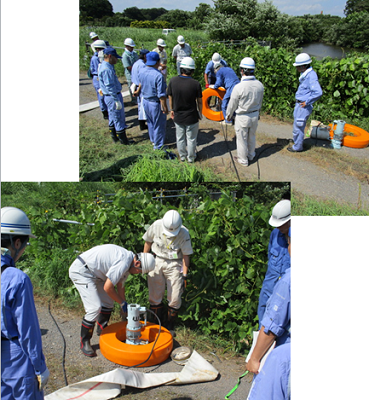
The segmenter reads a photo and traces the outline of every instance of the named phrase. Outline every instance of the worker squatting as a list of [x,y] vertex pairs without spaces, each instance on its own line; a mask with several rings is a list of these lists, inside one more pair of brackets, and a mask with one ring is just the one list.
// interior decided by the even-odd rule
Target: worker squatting
[[[155,221],[142,234],[142,253],[137,253],[114,244],[104,244],[96,246],[78,255],[69,268],[69,276],[79,293],[85,310],[80,327],[80,349],[85,356],[94,358],[97,354],[91,343],[95,327],[98,337],[108,325],[115,303],[118,303],[122,318],[126,318],[128,301],[125,290],[126,281],[130,274],[147,274],[149,308],[175,337],[175,325],[191,270],[190,260],[193,250],[189,230],[184,226],[181,215],[175,210],[169,210],[162,217]],[[1,395],[2,400],[25,399],[44,399],[43,390],[49,378],[49,374],[42,348],[41,333],[34,302],[32,284],[27,274],[17,268],[16,263],[24,253],[29,239],[38,240],[32,233],[29,219],[23,211],[13,207],[2,207],[1,212]],[[291,205],[289,200],[283,199],[274,206],[269,222],[274,229],[271,234],[268,249],[268,267],[259,296],[258,315],[260,326],[258,339],[252,354],[246,365],[247,370],[254,373],[254,382],[248,398],[252,400],[275,399],[290,399],[290,321],[291,317],[290,288]],[[277,344],[266,361],[261,374],[259,372],[261,359],[273,342]],[[168,296],[164,301],[165,290]]]
[[[177,45],[173,48],[172,55],[176,63],[178,76],[174,77],[167,83],[167,61],[166,42],[162,39],[158,39],[156,48],[151,51],[142,48],[138,53],[134,50],[135,44],[131,37],[124,40],[125,50],[121,57],[115,50],[93,32],[89,35],[94,41],[91,45],[94,52],[90,66],[94,86],[104,118],[109,120],[109,131],[113,141],[126,145],[133,144],[134,140],[128,140],[126,133],[127,128],[121,91],[122,87],[115,72],[114,66],[120,59],[123,64],[129,90],[131,101],[137,102],[139,126],[141,130],[147,129],[154,150],[166,149],[165,143],[167,114],[173,119],[176,129],[177,150],[181,161],[195,162],[199,122],[202,118],[202,90],[199,82],[192,77],[196,67],[190,46],[180,34],[177,39]],[[207,63],[204,74],[205,86],[212,89],[225,88],[225,93],[220,106],[220,99],[216,99],[218,110],[222,110],[225,125],[234,125],[236,137],[238,163],[246,167],[255,158],[256,132],[264,95],[264,86],[255,76],[256,62],[250,57],[243,58],[239,65],[240,79],[236,73],[218,53],[214,53],[211,60]],[[311,67],[312,60],[308,54],[302,53],[296,57],[294,65],[300,74],[298,90],[295,95],[296,101],[294,111],[293,140],[294,144],[287,149],[291,152],[303,152],[304,133],[307,121],[313,110],[313,103],[323,95],[316,72]]]

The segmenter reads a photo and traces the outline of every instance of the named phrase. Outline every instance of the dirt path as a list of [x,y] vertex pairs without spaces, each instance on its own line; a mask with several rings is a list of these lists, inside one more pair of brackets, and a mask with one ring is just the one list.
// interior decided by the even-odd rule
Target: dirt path
[[[305,194],[317,196],[323,199],[328,199],[357,205],[361,203],[362,207],[369,207],[369,171],[365,171],[368,178],[361,181],[354,176],[351,166],[344,167],[339,170],[332,167],[329,163],[313,163],[310,150],[300,153],[291,153],[287,151],[288,139],[292,138],[292,124],[284,123],[267,116],[261,116],[256,136],[257,142],[255,159],[247,168],[235,162],[237,172],[236,174],[230,152],[234,158],[237,154],[235,136],[233,127],[226,128],[218,123],[204,118],[200,123],[200,127],[197,150],[199,162],[209,166],[224,176],[230,181],[238,180],[247,181],[292,181],[292,187]],[[326,153],[335,152],[349,156],[351,161],[369,160],[369,147],[362,149],[355,149],[343,147],[339,150],[328,149],[328,142],[305,139],[305,146],[323,147],[322,159]],[[81,72],[80,77],[80,105],[96,100],[96,96],[90,80]],[[130,136],[141,135],[137,125],[136,106],[128,105],[125,98],[125,108],[127,116],[127,122],[134,126],[128,132]],[[168,118],[166,143],[174,152],[176,149],[174,123]],[[85,113],[93,118],[102,118],[100,110],[98,108]],[[127,90],[127,86],[123,85],[123,91]]]
[[[36,299],[36,306],[42,334],[43,347],[47,365],[50,372],[50,379],[45,391],[46,395],[66,386],[63,368],[64,340],[65,342],[65,371],[68,384],[73,384],[112,370],[123,367],[108,360],[100,353],[98,338],[94,333],[91,343],[97,352],[97,357],[89,358],[83,355],[79,348],[80,327],[83,315],[83,309],[80,314],[70,312],[56,305],[51,301],[50,308],[45,300]],[[219,371],[219,376],[215,381],[190,385],[170,386],[163,386],[147,389],[139,389],[128,387],[122,390],[120,398],[127,400],[145,400],[149,399],[162,400],[205,400],[224,399],[225,395],[236,385],[239,376],[244,372],[244,357],[234,357],[226,358],[220,355],[213,355],[211,350],[204,352],[195,349]],[[134,368],[133,370],[146,373],[179,372],[183,368],[170,359],[158,366],[143,368]],[[239,388],[231,395],[231,400],[244,400],[250,390],[252,375],[248,375],[241,380]],[[174,348],[185,344],[174,340]]]

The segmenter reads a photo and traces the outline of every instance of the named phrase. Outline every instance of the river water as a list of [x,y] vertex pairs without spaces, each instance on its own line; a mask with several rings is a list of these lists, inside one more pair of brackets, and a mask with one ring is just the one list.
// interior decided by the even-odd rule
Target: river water
[[321,43],[312,43],[302,48],[302,52],[305,52],[319,60],[323,59],[325,57],[329,56],[332,58],[343,59],[350,49],[346,49],[338,46],[329,45]]

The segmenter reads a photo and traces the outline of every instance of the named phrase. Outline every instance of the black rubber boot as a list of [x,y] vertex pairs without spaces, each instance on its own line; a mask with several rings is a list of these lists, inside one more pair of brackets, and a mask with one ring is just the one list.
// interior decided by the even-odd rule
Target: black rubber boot
[[117,135],[119,139],[119,140],[122,144],[127,145],[134,143],[134,141],[130,140],[128,140],[126,135],[126,131],[125,129],[121,131],[117,131]]
[[173,337],[175,336],[174,327],[175,320],[177,319],[178,311],[178,310],[168,306],[168,318],[167,322],[165,326],[171,333],[173,336]]
[[[165,314],[164,305],[165,304],[161,303],[158,305],[150,305],[150,310],[156,314],[160,321],[162,326],[163,326],[165,322],[164,320]],[[148,313],[148,320],[153,323],[158,324],[158,321],[156,317],[150,313]]]
[[89,357],[94,357],[97,355],[95,351],[92,347],[90,343],[93,334],[95,323],[95,321],[88,321],[84,319],[82,320],[81,331],[81,349],[83,353],[84,354]]
[[108,308],[102,307],[98,317],[97,324],[97,328],[96,332],[99,337],[103,329],[107,326],[111,316],[111,314],[113,310]]
[[109,132],[112,138],[115,143],[118,142],[117,132],[116,131],[114,126],[109,126]]
[[139,120],[139,124],[140,128],[141,131],[149,129],[148,128],[146,124],[146,121],[144,120]]
[[108,120],[109,118],[108,112],[109,111],[106,110],[102,111],[102,112],[104,120]]

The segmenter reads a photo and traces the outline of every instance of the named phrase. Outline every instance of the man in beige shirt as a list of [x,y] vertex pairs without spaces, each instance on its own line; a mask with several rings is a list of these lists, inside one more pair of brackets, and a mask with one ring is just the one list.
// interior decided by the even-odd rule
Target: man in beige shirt
[[258,124],[259,114],[262,104],[264,88],[261,82],[256,79],[254,75],[255,67],[255,63],[252,58],[246,57],[240,63],[241,82],[234,87],[231,96],[226,113],[226,119],[231,120],[235,112],[235,126],[237,150],[237,160],[241,165],[248,166],[248,164],[255,156],[255,152],[256,140],[255,135]]
[[174,323],[181,305],[181,296],[186,285],[186,281],[190,262],[190,256],[193,252],[191,241],[188,229],[182,225],[182,220],[178,212],[174,210],[169,210],[162,219],[155,221],[146,232],[143,237],[145,241],[144,249],[144,253],[153,252],[156,256],[156,262],[155,269],[148,274],[148,283],[150,308],[162,321],[165,317],[163,299],[166,286],[167,289],[168,311],[168,318],[164,325],[170,331],[174,331]]

